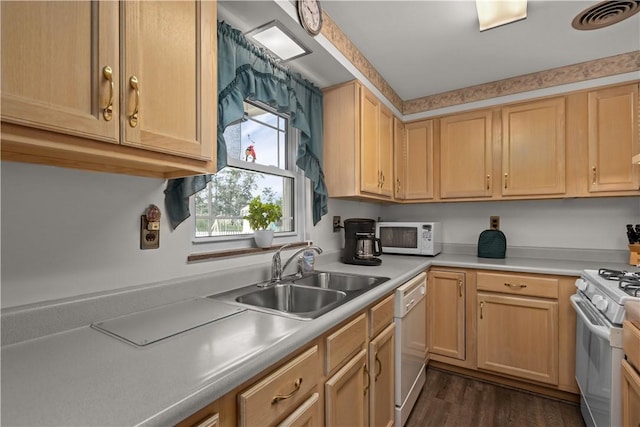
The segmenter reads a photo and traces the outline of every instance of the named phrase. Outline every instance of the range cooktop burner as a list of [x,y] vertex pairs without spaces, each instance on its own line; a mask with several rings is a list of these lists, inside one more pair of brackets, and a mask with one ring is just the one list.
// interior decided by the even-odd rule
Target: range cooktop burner
[[640,296],[640,276],[635,274],[632,276],[626,276],[619,280],[619,288],[629,295],[637,297]]
[[636,280],[640,281],[640,274],[631,272],[623,271],[602,268],[597,271],[599,276],[608,280],[615,280],[617,281],[630,279],[635,281]]

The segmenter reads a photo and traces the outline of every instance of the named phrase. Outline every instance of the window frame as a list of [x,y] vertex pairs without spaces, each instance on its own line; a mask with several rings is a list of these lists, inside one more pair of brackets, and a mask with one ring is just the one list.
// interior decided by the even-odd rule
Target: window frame
[[[308,239],[310,203],[310,184],[303,171],[296,165],[297,149],[300,138],[300,131],[292,127],[289,114],[277,112],[274,108],[261,102],[253,100],[245,100],[244,102],[250,103],[271,113],[287,119],[286,136],[286,147],[285,162],[288,169],[283,169],[273,166],[247,162],[227,157],[227,166],[271,175],[275,175],[293,179],[293,193],[294,231],[278,232],[274,233],[274,245],[295,242],[302,242]],[[195,194],[190,197],[190,208],[193,213],[189,218],[192,245],[209,245],[221,250],[242,249],[255,247],[253,234],[246,234],[219,236],[196,237],[196,217]],[[246,167],[251,164],[251,168]]]

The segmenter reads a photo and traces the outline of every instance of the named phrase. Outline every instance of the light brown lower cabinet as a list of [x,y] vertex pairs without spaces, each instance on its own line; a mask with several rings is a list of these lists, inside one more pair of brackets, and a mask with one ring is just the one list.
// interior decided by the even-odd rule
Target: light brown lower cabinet
[[463,361],[466,359],[466,330],[465,319],[466,297],[466,281],[465,272],[436,270],[432,270],[429,274],[427,289],[428,321],[430,340],[429,346],[431,354],[442,356]]
[[319,406],[319,393],[314,393],[290,415],[277,426],[280,427],[320,427]]
[[370,385],[367,364],[367,352],[363,349],[325,383],[325,425],[329,427],[334,426],[364,426],[366,418],[366,400]]
[[622,360],[622,407],[623,413],[622,415],[624,427],[640,427],[640,376],[626,360]]
[[320,377],[320,359],[318,346],[314,345],[306,351],[238,395],[238,423],[240,427],[271,425],[283,416],[296,411],[304,400],[304,396],[314,389]]
[[621,392],[622,398],[622,417],[623,427],[640,427],[640,303],[627,302],[625,308],[628,317],[623,323],[623,350],[626,358],[621,362],[622,378],[622,388]]
[[550,384],[558,385],[558,305],[556,301],[483,293],[478,292],[477,347],[477,368],[485,370]]
[[395,325],[392,323],[382,332],[371,341],[369,345],[370,387],[369,386],[370,396],[370,415],[369,426],[377,426],[392,427],[394,423],[394,347]]

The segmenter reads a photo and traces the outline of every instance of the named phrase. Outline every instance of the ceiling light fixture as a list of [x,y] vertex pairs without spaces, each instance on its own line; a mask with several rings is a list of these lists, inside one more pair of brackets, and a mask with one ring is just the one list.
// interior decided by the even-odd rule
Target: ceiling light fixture
[[500,26],[524,19],[526,19],[527,13],[527,0],[476,0],[476,5],[479,22],[479,30],[483,31]]
[[295,38],[291,32],[278,21],[275,20],[247,32],[245,36],[257,45],[266,49],[278,58],[282,62],[290,61],[312,52]]

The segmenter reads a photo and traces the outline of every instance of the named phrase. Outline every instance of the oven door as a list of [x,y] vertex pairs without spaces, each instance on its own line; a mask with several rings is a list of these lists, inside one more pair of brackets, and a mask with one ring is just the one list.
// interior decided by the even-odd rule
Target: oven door
[[576,294],[571,296],[571,302],[577,314],[576,333],[576,378],[581,394],[581,410],[585,423],[589,426],[601,427],[621,425],[621,393],[620,370],[622,355],[622,350],[618,337],[622,328],[615,327],[595,309],[588,299]]

